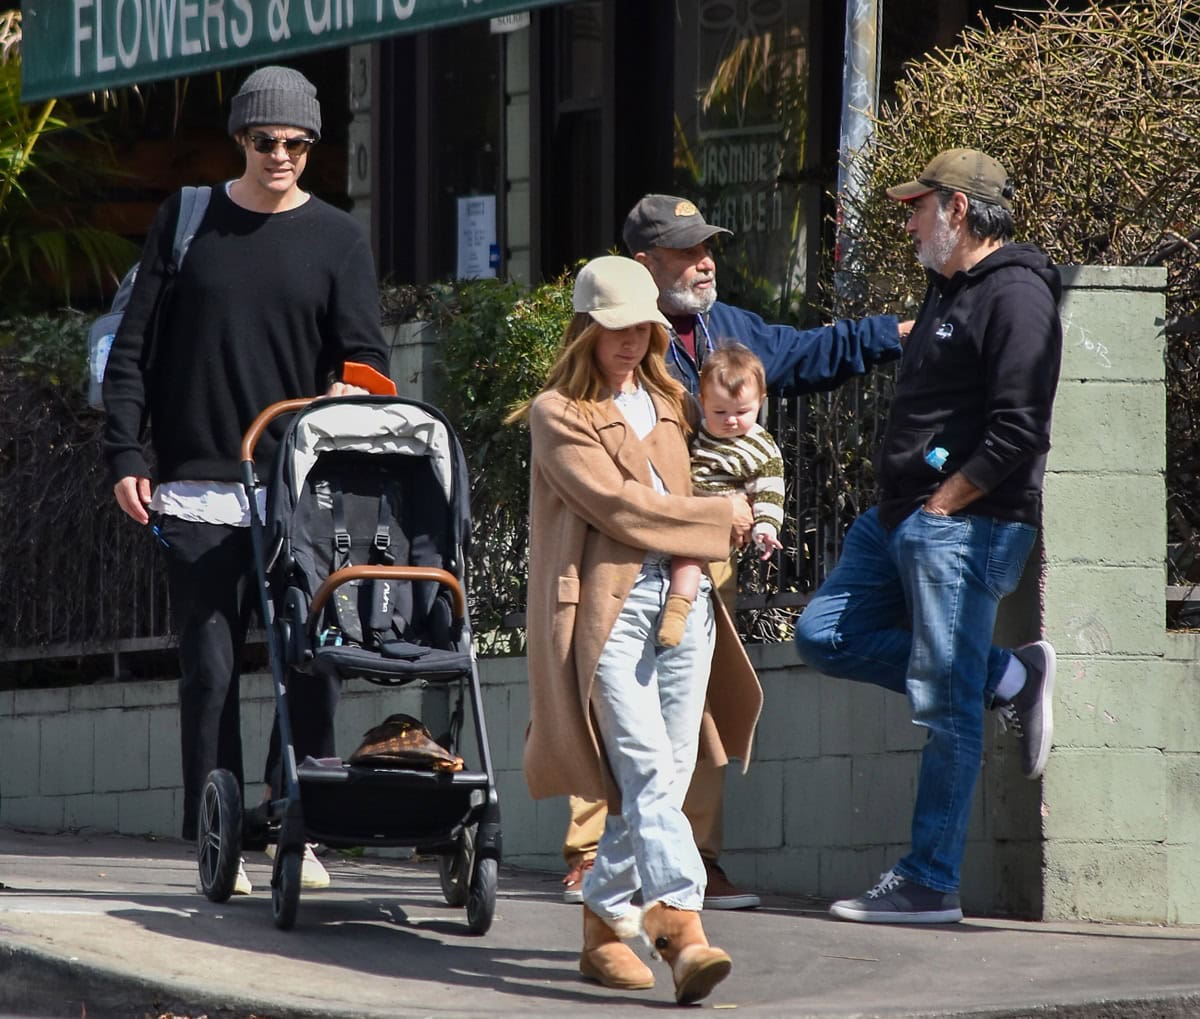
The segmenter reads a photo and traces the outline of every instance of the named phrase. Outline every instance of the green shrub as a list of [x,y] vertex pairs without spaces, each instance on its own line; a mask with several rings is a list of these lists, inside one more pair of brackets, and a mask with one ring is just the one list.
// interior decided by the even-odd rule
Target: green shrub
[[490,280],[456,284],[453,303],[441,313],[438,325],[441,342],[442,396],[444,408],[461,434],[473,472],[477,472],[490,500],[506,510],[525,513],[528,501],[529,448],[527,430],[502,423],[513,407],[538,392],[557,353],[562,333],[572,314],[570,277],[565,276],[529,291],[515,283]]
[[[41,310],[72,299],[72,294],[90,285],[100,293],[138,258],[136,246],[114,233],[88,224],[94,202],[86,197],[96,181],[116,174],[107,145],[91,134],[91,125],[62,100],[50,100],[33,107],[20,101],[20,69],[21,13],[15,11],[0,13],[0,283],[8,309]],[[87,141],[85,156],[68,142]]]
[[73,309],[63,309],[56,313],[17,315],[0,320],[0,354],[7,360],[9,367],[33,382],[50,386],[58,390],[69,406],[81,404],[87,383],[87,333],[92,319]]
[[439,402],[461,440],[468,463],[475,540],[469,563],[469,593],[477,643],[485,653],[522,653],[524,632],[513,628],[514,615],[524,609],[528,534],[529,441],[526,427],[503,424],[509,410],[538,392],[558,351],[561,336],[572,314],[570,274],[531,289],[517,283],[494,280],[464,281],[427,287],[383,287],[385,321],[429,320],[439,336]]

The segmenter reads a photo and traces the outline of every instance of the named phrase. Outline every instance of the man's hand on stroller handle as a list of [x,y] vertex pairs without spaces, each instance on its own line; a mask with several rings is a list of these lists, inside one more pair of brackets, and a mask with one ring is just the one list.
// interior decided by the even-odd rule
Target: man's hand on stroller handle
[[359,386],[339,381],[334,381],[323,396],[332,397],[358,395],[369,395],[368,390]]
[[146,525],[149,521],[149,516],[146,508],[151,498],[150,478],[142,476],[125,476],[114,485],[114,494],[121,509],[139,524]]

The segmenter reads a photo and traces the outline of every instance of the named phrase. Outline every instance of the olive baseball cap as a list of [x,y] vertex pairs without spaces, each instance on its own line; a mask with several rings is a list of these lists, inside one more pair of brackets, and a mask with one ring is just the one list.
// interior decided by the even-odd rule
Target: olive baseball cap
[[941,152],[930,161],[915,180],[885,189],[887,197],[900,202],[912,201],[936,189],[958,192],[986,203],[999,205],[1011,212],[1013,188],[1007,172],[999,162],[980,151],[971,149],[952,149]]
[[732,230],[708,224],[696,206],[689,199],[661,194],[647,194],[635,205],[626,218],[622,232],[623,240],[630,254],[647,251],[655,247],[675,249],[686,249],[718,235],[732,235]]
[[586,264],[577,277],[573,292],[573,310],[578,313],[589,313],[603,328],[618,330],[648,322],[657,323],[666,327],[669,323],[657,306],[659,290],[648,269],[634,259],[621,256],[608,255],[596,258]]

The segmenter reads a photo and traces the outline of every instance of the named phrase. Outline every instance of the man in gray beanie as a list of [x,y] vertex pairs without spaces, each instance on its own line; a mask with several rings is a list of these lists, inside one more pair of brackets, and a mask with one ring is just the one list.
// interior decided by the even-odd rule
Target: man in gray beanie
[[[177,193],[160,207],[147,237],[137,280],[110,354],[104,381],[104,450],[119,505],[137,524],[152,526],[166,560],[173,625],[179,636],[181,678],[179,686],[184,795],[183,838],[196,839],[202,788],[211,769],[226,768],[243,784],[238,667],[255,592],[248,506],[240,481],[240,439],[259,412],[272,403],[291,398],[366,392],[341,381],[347,361],[367,366],[381,374],[380,392],[387,390],[387,351],[381,332],[376,273],[367,236],[351,217],[299,188],[310,148],[320,139],[321,116],[314,86],[296,70],[272,65],[251,73],[233,99],[227,128],[246,160],[241,177],[214,187],[203,219],[177,272],[171,267],[174,230],[182,200]],[[290,709],[296,758],[333,756],[333,718],[338,685],[311,677],[291,686]],[[302,885],[327,885],[329,877],[309,850],[302,869]],[[273,428],[257,443],[256,460],[269,466],[280,436]],[[148,419],[156,467],[153,476],[142,448],[143,423]],[[234,893],[251,891],[244,867],[239,869]],[[276,733],[266,775],[279,756]]]

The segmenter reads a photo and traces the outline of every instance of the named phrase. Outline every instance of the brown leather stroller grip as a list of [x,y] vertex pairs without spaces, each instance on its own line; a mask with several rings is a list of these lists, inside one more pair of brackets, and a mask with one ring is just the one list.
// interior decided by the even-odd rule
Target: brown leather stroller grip
[[314,594],[309,608],[308,623],[310,630],[314,628],[324,606],[336,588],[349,581],[364,579],[431,581],[447,587],[451,593],[456,621],[465,619],[466,605],[463,590],[456,577],[447,571],[436,567],[368,565],[357,565],[339,569],[326,578]]
[[255,445],[268,424],[278,416],[299,410],[311,404],[316,397],[310,397],[285,400],[269,405],[254,420],[244,435],[241,445],[241,462],[252,462]]

